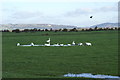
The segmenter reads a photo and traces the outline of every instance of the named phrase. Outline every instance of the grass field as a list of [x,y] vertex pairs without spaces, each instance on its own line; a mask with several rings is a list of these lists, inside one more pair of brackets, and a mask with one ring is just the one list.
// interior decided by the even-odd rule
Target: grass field
[[[16,33],[4,32],[2,37],[3,43],[2,48],[3,46],[3,66],[3,77],[6,78],[40,78],[47,77],[45,78],[56,77],[63,77],[64,74],[71,73],[86,73],[101,74],[118,75],[118,36],[117,31],[94,31],[90,32],[41,32],[29,33],[31,32],[26,33],[22,32],[23,33]],[[45,42],[50,36],[52,42],[52,44],[56,42],[65,44],[70,43],[74,40],[76,42],[90,42],[94,45],[92,46],[80,46],[62,47],[18,47],[17,48],[16,43],[20,42],[22,44],[31,44],[29,43],[33,42],[36,44],[44,44]]]

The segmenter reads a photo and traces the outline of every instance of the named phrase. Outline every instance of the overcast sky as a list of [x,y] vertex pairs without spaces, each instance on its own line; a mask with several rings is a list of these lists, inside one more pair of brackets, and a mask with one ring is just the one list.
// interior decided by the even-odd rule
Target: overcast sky
[[[84,0],[85,1],[73,0],[68,0],[70,1],[62,0],[48,0],[50,1],[44,0],[8,0],[10,1],[5,0],[3,2],[2,0],[2,5],[0,8],[1,8],[0,13],[2,13],[2,15],[0,15],[1,19],[0,24],[36,24],[57,24],[68,25],[72,25],[80,27],[87,27],[89,26],[98,24],[103,23],[109,22],[116,23],[118,19],[118,9],[117,11],[118,5],[116,4],[118,4],[117,0],[114,0],[114,2],[111,0],[109,2],[104,0],[101,2],[93,1],[89,2]],[[88,18],[91,16],[93,16],[93,18]]]

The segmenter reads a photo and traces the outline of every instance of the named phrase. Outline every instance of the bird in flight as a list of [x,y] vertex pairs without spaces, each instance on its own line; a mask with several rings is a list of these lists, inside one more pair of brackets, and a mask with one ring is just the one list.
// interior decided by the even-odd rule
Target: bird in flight
[[93,16],[90,16],[91,19]]

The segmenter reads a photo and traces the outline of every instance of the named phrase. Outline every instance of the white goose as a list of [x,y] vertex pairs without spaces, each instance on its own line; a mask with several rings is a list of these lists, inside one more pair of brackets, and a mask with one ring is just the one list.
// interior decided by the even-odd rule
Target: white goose
[[20,43],[17,43],[17,46],[20,46]]

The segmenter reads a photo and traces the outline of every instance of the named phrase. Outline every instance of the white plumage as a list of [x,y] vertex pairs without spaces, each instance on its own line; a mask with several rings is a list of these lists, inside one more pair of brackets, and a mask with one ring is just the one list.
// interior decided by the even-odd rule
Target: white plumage
[[17,46],[20,46],[20,43],[17,43]]

